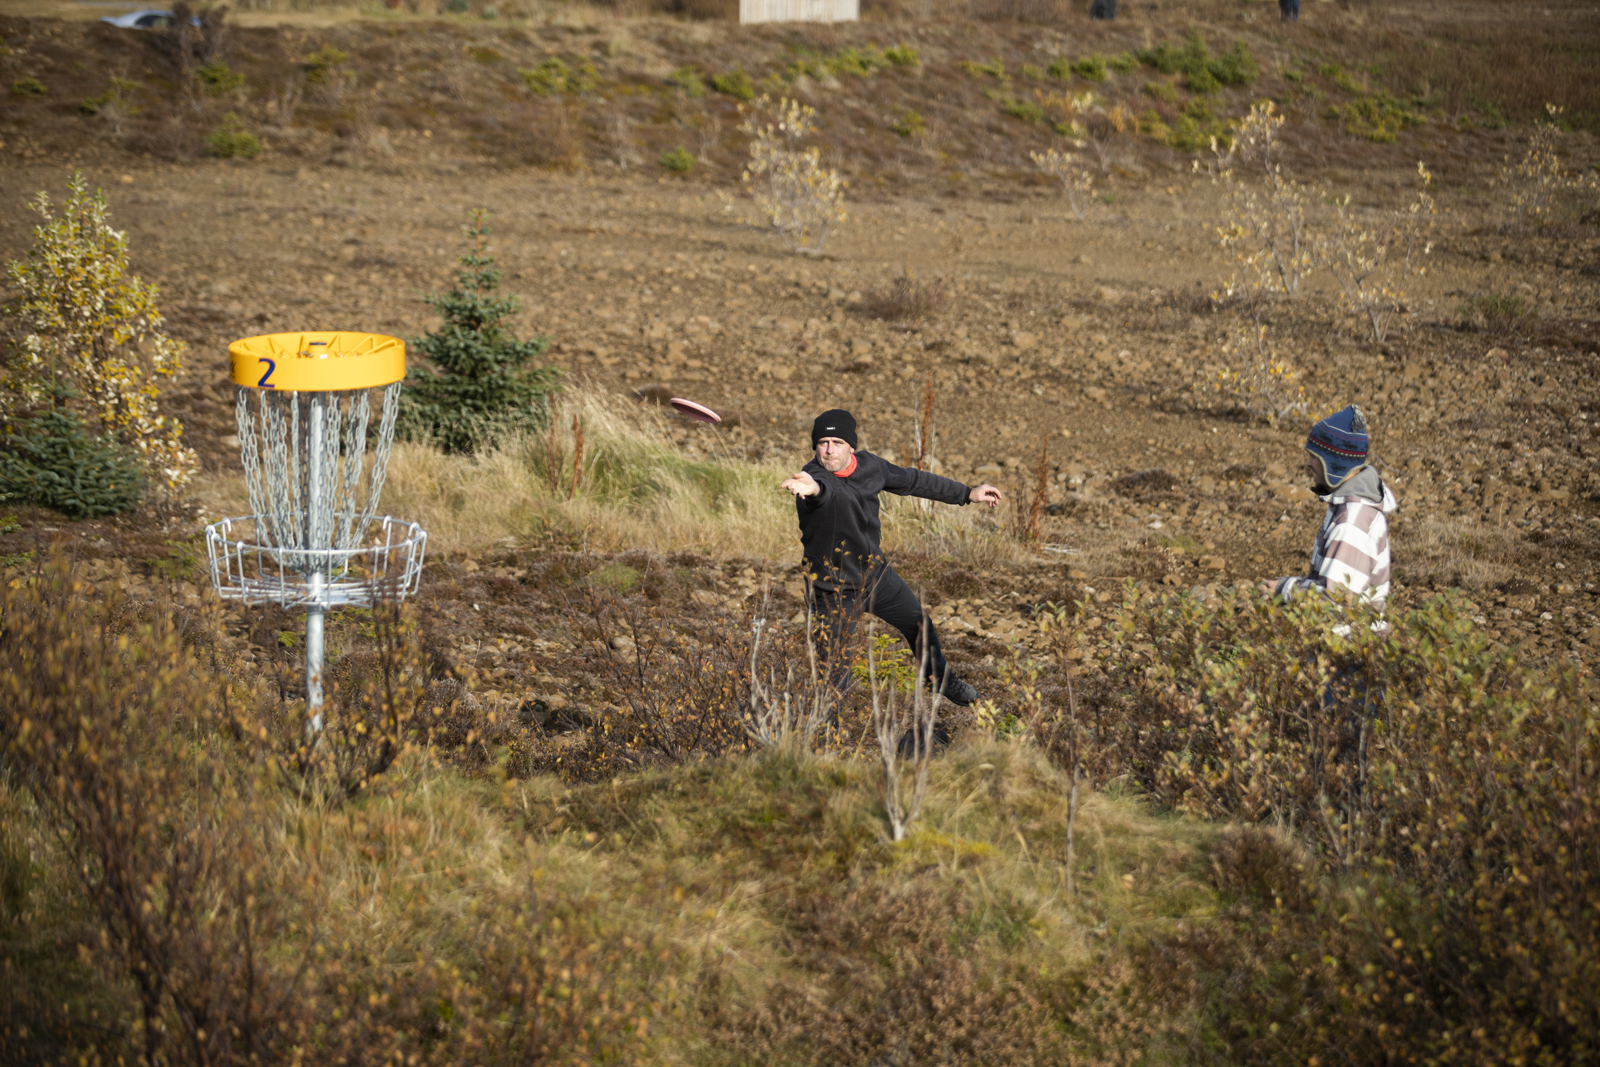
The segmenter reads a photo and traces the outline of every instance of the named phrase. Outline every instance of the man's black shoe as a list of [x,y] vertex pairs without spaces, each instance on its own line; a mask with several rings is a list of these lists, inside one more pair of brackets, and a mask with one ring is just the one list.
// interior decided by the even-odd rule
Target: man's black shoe
[[964,707],[969,706],[978,699],[979,694],[975,687],[961,679],[951,677],[946,680],[942,691],[944,699],[955,705]]
[[[898,745],[898,753],[901,759],[914,759],[918,756],[915,734],[915,730],[907,730],[900,739]],[[943,722],[936,722],[933,727],[932,734],[932,751],[935,755],[947,747],[951,739],[948,728]]]

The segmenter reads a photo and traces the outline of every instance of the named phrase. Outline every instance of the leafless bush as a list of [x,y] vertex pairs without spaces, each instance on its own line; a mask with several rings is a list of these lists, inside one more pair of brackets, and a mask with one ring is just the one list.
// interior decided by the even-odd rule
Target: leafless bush
[[901,274],[886,285],[870,287],[863,295],[862,310],[870,316],[888,321],[918,321],[936,316],[947,304],[948,294],[942,281],[938,279],[922,280],[915,278],[907,267],[903,267]]
[[1086,221],[1088,207],[1092,194],[1093,174],[1079,153],[1063,153],[1053,148],[1044,153],[1030,153],[1030,157],[1041,172],[1059,181],[1073,213],[1081,221]]
[[1310,404],[1298,373],[1267,339],[1267,327],[1259,323],[1237,328],[1220,352],[1225,365],[1215,373],[1211,384],[1215,392],[1237,404],[1252,416],[1273,425],[1287,418],[1304,415]]
[[606,115],[606,140],[614,161],[621,169],[626,169],[640,160],[637,141],[633,131],[633,123],[624,110],[615,107]]
[[192,108],[198,110],[203,92],[195,77],[195,71],[224,57],[231,43],[233,29],[227,22],[227,6],[195,7],[182,0],[172,5],[172,18],[165,27],[149,32],[143,39],[155,54],[158,66],[167,76],[180,93],[187,96]]
[[696,159],[702,164],[714,167],[711,157],[719,145],[722,133],[722,123],[716,116],[707,114],[695,125]]
[[1600,193],[1600,175],[1567,170],[1560,155],[1564,132],[1558,124],[1563,108],[1547,103],[1545,118],[1535,122],[1522,159],[1513,166],[1508,159],[1500,180],[1511,192],[1508,209],[1514,224],[1544,227],[1555,223],[1569,200],[1576,200],[1583,194]]
[[792,745],[809,752],[826,727],[834,696],[820,674],[812,626],[811,605],[808,598],[806,617],[806,661],[802,666],[791,659],[783,664],[783,681],[779,682],[779,664],[761,659],[761,640],[769,625],[765,605],[762,616],[754,620],[750,656],[750,705],[745,728],[752,740],[763,747]]
[[156,157],[169,160],[192,158],[200,154],[202,142],[193,118],[178,108],[170,108],[150,122],[130,133],[129,140],[135,147],[148,151]]
[[277,701],[240,712],[242,728],[270,744],[278,765],[294,777],[297,787],[335,803],[362,793],[410,749],[433,739],[438,720],[454,709],[429,700],[418,627],[408,611],[391,603],[372,608],[369,620],[370,646],[338,659],[325,670],[326,701],[322,708],[323,730],[308,735],[305,722],[309,711],[303,701],[287,699],[289,685],[279,684]]
[[572,606],[568,622],[581,644],[572,653],[606,681],[607,700],[583,713],[584,726],[578,745],[529,753],[529,770],[553,770],[581,780],[610,777],[623,770],[679,764],[748,750],[752,745],[749,724],[751,674],[746,641],[752,626],[717,609],[668,624],[659,608],[601,583],[591,583]]

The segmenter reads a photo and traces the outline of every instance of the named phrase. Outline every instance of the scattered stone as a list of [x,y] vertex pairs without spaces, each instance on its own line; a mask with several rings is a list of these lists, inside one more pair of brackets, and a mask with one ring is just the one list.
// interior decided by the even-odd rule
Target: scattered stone
[[1027,332],[1013,331],[1010,336],[1011,344],[1020,351],[1026,351],[1035,347],[1037,343],[1037,336]]

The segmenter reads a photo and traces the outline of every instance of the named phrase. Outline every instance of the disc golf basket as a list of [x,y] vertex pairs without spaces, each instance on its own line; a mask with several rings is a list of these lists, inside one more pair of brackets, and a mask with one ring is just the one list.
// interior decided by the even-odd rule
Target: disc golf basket
[[[306,610],[305,665],[309,732],[322,730],[323,617],[328,609],[397,601],[417,591],[427,536],[418,524],[376,514],[393,438],[406,357],[402,340],[354,331],[265,334],[235,342],[229,347],[231,381],[236,385],[236,421],[252,514],[220,520],[205,529],[212,582],[221,597],[254,605],[273,604]],[[375,443],[368,449],[375,392],[379,407]]]

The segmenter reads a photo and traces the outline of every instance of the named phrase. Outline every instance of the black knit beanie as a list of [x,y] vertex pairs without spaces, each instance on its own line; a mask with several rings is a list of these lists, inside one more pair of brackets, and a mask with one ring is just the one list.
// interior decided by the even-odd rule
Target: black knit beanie
[[813,450],[821,438],[832,437],[846,441],[853,449],[857,447],[857,431],[855,418],[848,411],[841,409],[831,409],[818,416],[814,422],[811,437],[811,443]]

